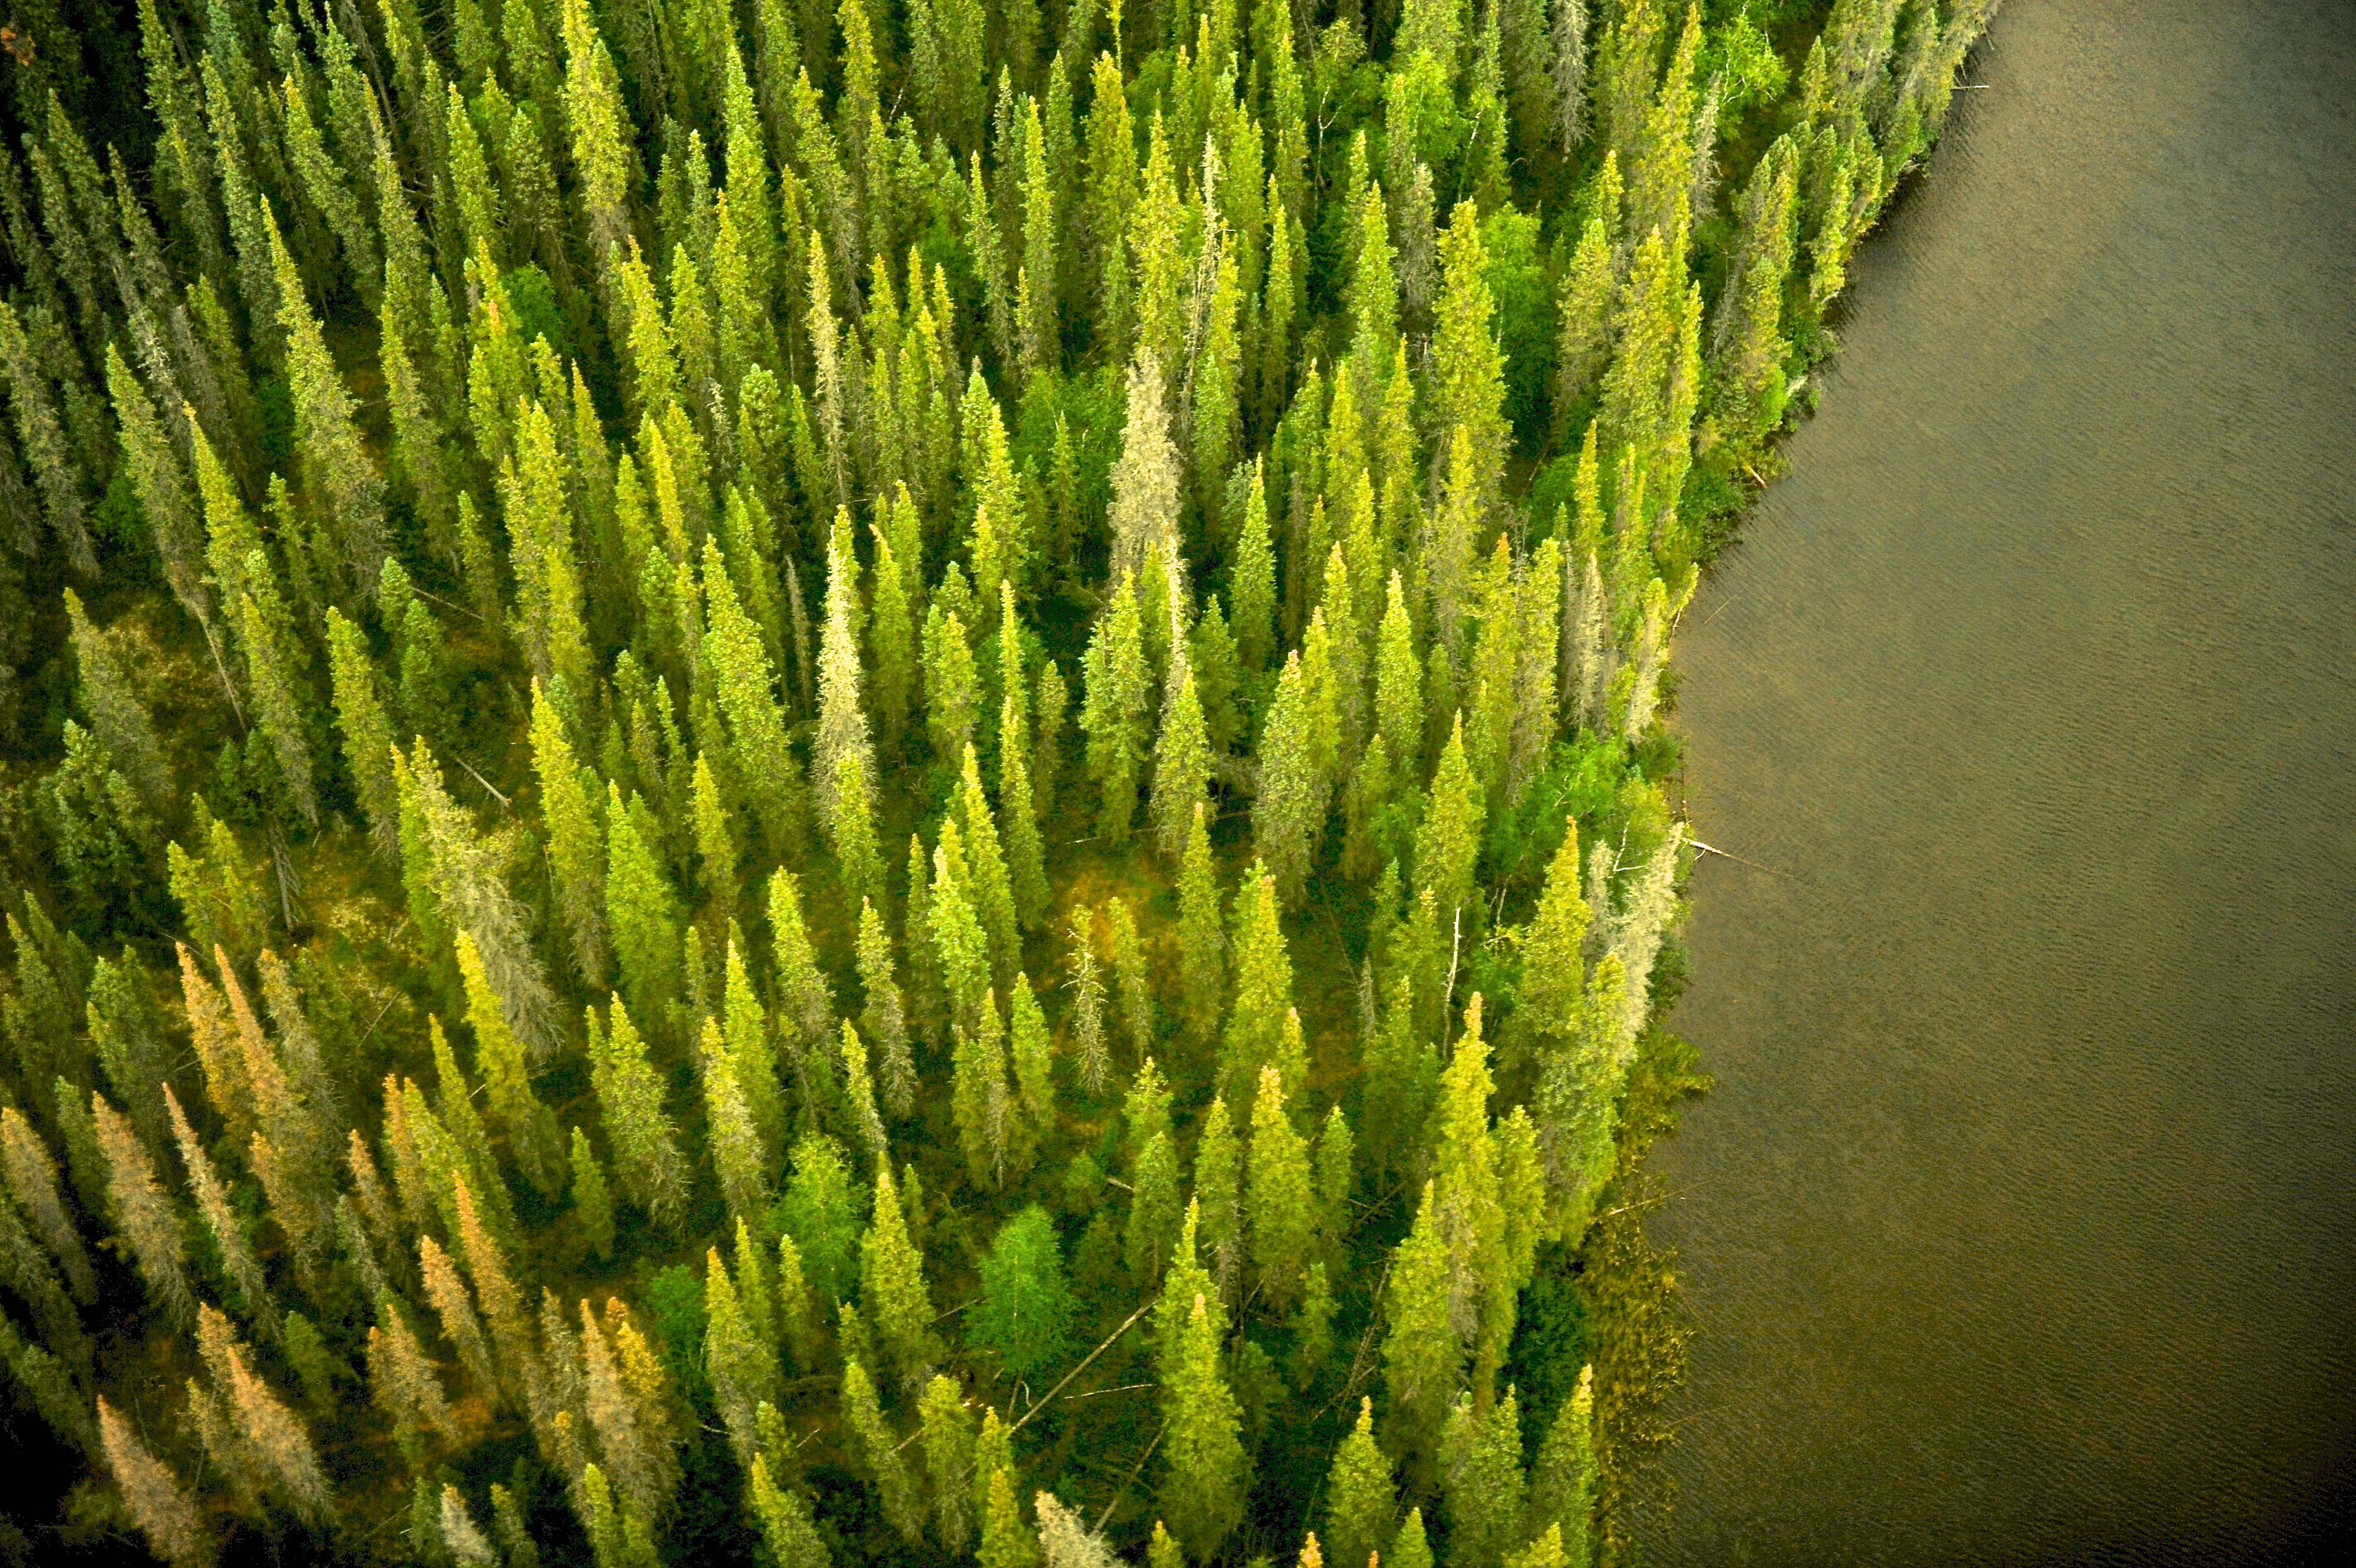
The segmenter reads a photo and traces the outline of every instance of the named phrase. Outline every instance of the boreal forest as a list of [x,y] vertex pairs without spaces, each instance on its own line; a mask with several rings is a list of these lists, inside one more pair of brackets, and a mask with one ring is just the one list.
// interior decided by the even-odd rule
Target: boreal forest
[[1807,391],[1853,248],[1933,136],[1987,6],[1976,0],[24,0],[0,35],[0,1353],[16,1466],[0,1554],[22,1562],[655,1564],[1575,1568],[1633,1562],[1683,1355],[1672,1268],[1644,1233],[1645,1151],[1701,1078],[1660,1017],[1682,975],[1671,628]]

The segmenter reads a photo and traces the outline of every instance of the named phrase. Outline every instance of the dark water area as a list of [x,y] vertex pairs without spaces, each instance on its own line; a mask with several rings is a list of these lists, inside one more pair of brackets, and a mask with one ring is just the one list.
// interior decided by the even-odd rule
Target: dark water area
[[1697,1334],[1674,1465],[1681,1498],[1646,1546],[1660,1564],[2300,1563],[2356,1558],[2356,7],[2339,0],[2012,0],[1975,59],[1944,144],[1858,264],[1820,413],[1685,621],[1678,716],[1696,832],[1756,865],[1703,857],[1687,934],[1695,979],[1676,1016],[1718,1084],[1657,1157],[1676,1196],[1657,1227],[1678,1250]]

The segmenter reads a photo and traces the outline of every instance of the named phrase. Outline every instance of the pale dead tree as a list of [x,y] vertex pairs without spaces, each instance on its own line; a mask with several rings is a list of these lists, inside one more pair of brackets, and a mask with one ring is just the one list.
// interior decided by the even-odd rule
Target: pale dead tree
[[1633,1052],[1635,1036],[1648,1008],[1650,978],[1665,934],[1676,908],[1676,882],[1677,859],[1686,841],[1684,823],[1676,823],[1655,854],[1634,876],[1622,906],[1612,915],[1606,946],[1619,961],[1626,978],[1620,1027],[1620,1066],[1623,1069]]
[[1162,365],[1152,348],[1141,348],[1129,371],[1122,452],[1112,471],[1114,494],[1108,520],[1112,541],[1110,581],[1118,583],[1132,572],[1142,575],[1150,560],[1174,545],[1179,506],[1180,464],[1171,435]]
[[1105,1541],[1050,1492],[1041,1490],[1034,1497],[1039,1542],[1045,1568],[1118,1568],[1119,1562]]
[[439,1522],[444,1545],[456,1568],[498,1568],[499,1558],[489,1541],[474,1520],[455,1485],[445,1484],[442,1492]]
[[1585,140],[1589,126],[1587,70],[1588,0],[1553,0],[1552,16],[1553,59],[1551,70],[1557,129],[1566,150],[1574,150]]

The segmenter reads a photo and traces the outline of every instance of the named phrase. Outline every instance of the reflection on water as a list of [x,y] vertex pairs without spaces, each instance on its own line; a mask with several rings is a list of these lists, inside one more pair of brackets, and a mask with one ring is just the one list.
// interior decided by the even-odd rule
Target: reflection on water
[[1705,858],[1689,932],[1695,983],[1676,1015],[1719,1083],[1659,1158],[1680,1199],[1665,1217],[1699,1327],[1676,1466],[1683,1496],[1650,1551],[1669,1564],[2316,1562],[2356,1540],[2356,11],[2334,0],[2014,0],[1997,21],[1934,165],[1856,268],[1842,350],[1791,464],[1687,619],[1680,694],[1690,804],[1700,835],[1779,874]]

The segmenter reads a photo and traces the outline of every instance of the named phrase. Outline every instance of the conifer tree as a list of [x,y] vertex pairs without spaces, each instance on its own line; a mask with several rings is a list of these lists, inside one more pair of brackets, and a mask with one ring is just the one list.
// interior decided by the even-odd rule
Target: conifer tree
[[842,1406],[846,1421],[859,1440],[866,1467],[876,1486],[886,1520],[913,1545],[922,1535],[923,1513],[913,1477],[899,1453],[900,1444],[884,1420],[872,1379],[858,1360],[848,1360],[842,1373]]
[[1273,1064],[1261,1069],[1252,1111],[1246,1205],[1249,1219],[1252,1258],[1270,1303],[1280,1311],[1296,1298],[1310,1262],[1319,1215],[1306,1141],[1297,1133],[1285,1109],[1283,1079]]
[[[105,376],[117,421],[124,466],[164,569],[166,580],[179,603],[202,628],[210,626],[212,596],[203,579],[203,533],[198,500],[187,472],[164,422],[114,344],[108,343]],[[194,424],[194,413],[185,406],[179,411],[182,420]]]
[[721,959],[721,1041],[733,1076],[766,1151],[776,1151],[785,1140],[785,1104],[777,1079],[777,1060],[768,1039],[768,1015],[752,988],[752,976],[732,924],[727,950]]
[[104,1455],[130,1512],[156,1556],[177,1568],[207,1568],[214,1560],[214,1544],[192,1499],[170,1468],[144,1444],[123,1414],[102,1395],[97,1402],[97,1416]]
[[72,457],[50,385],[16,310],[5,301],[0,301],[0,380],[5,380],[17,438],[39,490],[42,510],[75,573],[86,578],[97,576],[98,563],[89,532],[82,472]]
[[1036,1539],[1022,1517],[1012,1468],[1001,1465],[989,1469],[980,1503],[980,1541],[975,1559],[984,1568],[1041,1568],[1041,1555]]
[[1180,1011],[1191,1036],[1198,1043],[1207,1043],[1215,1032],[1226,987],[1226,939],[1207,832],[1205,806],[1198,801],[1194,807],[1180,870],[1178,888],[1180,909],[1178,930],[1182,983]]
[[873,1221],[861,1243],[861,1291],[863,1311],[873,1318],[886,1353],[890,1355],[904,1384],[913,1390],[923,1386],[939,1349],[931,1329],[934,1314],[925,1277],[922,1253],[907,1233],[897,1188],[886,1161],[878,1160],[874,1187]]
[[1199,1215],[1200,1240],[1210,1255],[1221,1287],[1219,1298],[1223,1304],[1239,1282],[1244,1257],[1243,1150],[1224,1097],[1215,1097],[1205,1113],[1194,1156],[1193,1206]]
[[1180,499],[1180,471],[1176,451],[1170,434],[1162,360],[1151,344],[1142,347],[1129,369],[1121,456],[1112,472],[1113,497],[1107,521],[1111,547],[1111,577],[1116,584],[1148,572],[1150,563],[1166,558],[1176,545]]
[[843,1021],[840,1046],[844,1104],[852,1128],[873,1159],[889,1163],[889,1141],[876,1101],[873,1082],[869,1070],[867,1050],[850,1020]]
[[1117,843],[1125,842],[1134,817],[1137,789],[1145,756],[1145,729],[1150,674],[1145,657],[1137,578],[1132,575],[1121,577],[1110,607],[1099,621],[1085,662],[1087,695],[1080,724],[1088,739],[1088,768],[1100,791],[1098,832]]
[[817,1530],[807,1504],[794,1491],[780,1489],[771,1479],[765,1456],[755,1455],[748,1475],[747,1504],[759,1527],[763,1540],[780,1568],[830,1568],[830,1553]]
[[660,1019],[676,992],[680,967],[680,933],[682,924],[679,902],[657,853],[654,818],[643,800],[634,795],[626,808],[618,783],[607,785],[605,914],[623,992],[637,1015]]
[[[970,897],[961,835],[954,818],[944,822],[933,859],[933,875],[928,886],[912,873],[910,905],[912,916],[921,908],[926,923],[922,948],[934,956],[955,1026],[969,1032],[980,1027],[980,1004],[990,983],[989,943]],[[921,866],[921,858],[912,855],[913,862]]]
[[[1233,946],[1236,989],[1222,1047],[1221,1081],[1233,1086],[1256,1082],[1261,1069],[1280,1059],[1283,1019],[1292,1007],[1292,968],[1280,921],[1273,877],[1257,864],[1247,875],[1235,900]],[[1288,1092],[1297,1090],[1299,1085],[1287,1084]]]
[[[843,854],[845,816],[853,810],[864,813],[871,809],[862,784],[874,777],[874,758],[861,696],[862,669],[855,623],[858,613],[856,563],[851,553],[847,513],[837,522],[828,553],[829,580],[819,673],[820,716],[813,756],[813,785],[828,832],[839,857]],[[855,801],[842,800],[836,789],[837,764],[846,756],[856,760],[863,791]]]
[[882,1089],[885,1104],[894,1117],[906,1117],[914,1107],[917,1079],[911,1053],[901,991],[896,980],[890,939],[883,918],[871,899],[862,899],[857,945],[857,962],[864,1001],[861,1019],[869,1036],[877,1041],[882,1053]]
[[1124,1113],[1130,1165],[1132,1195],[1125,1238],[1125,1255],[1131,1276],[1141,1285],[1151,1286],[1158,1277],[1178,1231],[1181,1214],[1178,1158],[1170,1123],[1170,1090],[1149,1058],[1141,1068],[1124,1102]]
[[[1613,203],[1598,203],[1602,209],[1590,219],[1573,253],[1560,301],[1560,324],[1552,392],[1558,432],[1568,433],[1568,422],[1595,387],[1610,358],[1619,283],[1614,263],[1614,242],[1606,214]],[[1616,194],[1617,166],[1608,156],[1601,180],[1607,196]]]
[[543,1196],[552,1197],[562,1185],[562,1144],[554,1116],[534,1095],[523,1050],[507,1025],[471,937],[462,930],[455,938],[457,961],[467,996],[468,1020],[476,1034],[478,1072],[484,1080],[491,1115],[506,1134],[510,1154],[523,1174]]
[[1259,762],[1260,780],[1253,812],[1255,848],[1258,861],[1267,867],[1278,894],[1286,907],[1297,906],[1304,896],[1312,861],[1325,813],[1323,785],[1317,761],[1309,696],[1299,652],[1289,654],[1263,727]]
[[1023,1107],[1040,1140],[1051,1135],[1056,1123],[1052,1047],[1047,1026],[1026,973],[1017,973],[1011,994],[1011,1060]]
[[67,1209],[55,1163],[44,1143],[16,1107],[0,1108],[0,1176],[5,1176],[6,1192],[37,1236],[65,1273],[76,1298],[87,1305],[93,1301],[97,1283],[89,1258]]
[[755,1407],[776,1398],[778,1371],[773,1350],[752,1331],[718,1247],[708,1249],[705,1261],[704,1317],[705,1321],[704,1358],[715,1403],[739,1461],[748,1466],[758,1450]]
[[817,1044],[826,1037],[834,1018],[830,986],[819,965],[804,918],[798,877],[782,868],[771,878],[767,915],[774,944],[775,984],[781,1022],[790,1040],[798,1029],[802,1047]]
[[1125,899],[1109,899],[1106,910],[1110,929],[1112,958],[1124,1021],[1132,1047],[1141,1058],[1150,1050],[1155,1036],[1154,1009],[1147,976],[1145,956],[1130,907]]
[[1423,717],[1420,664],[1416,652],[1415,635],[1400,575],[1395,571],[1389,578],[1386,607],[1377,636],[1375,719],[1376,730],[1388,740],[1395,776],[1411,777],[1421,769]]
[[1453,1321],[1450,1257],[1432,1183],[1427,1183],[1410,1231],[1397,1251],[1389,1278],[1386,1314],[1389,1326],[1384,1347],[1386,1382],[1401,1442],[1408,1451],[1429,1454],[1437,1439],[1440,1416],[1462,1376],[1463,1353]]
[[158,1183],[149,1155],[128,1120],[113,1110],[101,1095],[91,1094],[91,1108],[98,1143],[107,1170],[107,1200],[114,1225],[127,1245],[152,1297],[171,1320],[186,1323],[196,1305],[188,1288],[185,1240],[181,1223]]
[[659,1223],[675,1227],[683,1214],[689,1179],[674,1130],[663,1109],[663,1083],[648,1059],[647,1048],[618,995],[612,1002],[610,1037],[591,1010],[587,1026],[592,1079],[625,1192]]
[[388,550],[381,478],[361,444],[352,399],[327,349],[319,322],[309,307],[301,279],[265,204],[263,214],[274,271],[279,324],[286,335],[286,365],[296,424],[297,446],[306,491],[316,497],[339,553],[338,568],[345,581],[370,589],[378,582]]
[[733,745],[734,776],[743,782],[766,846],[775,854],[797,843],[804,809],[800,772],[788,745],[784,718],[774,693],[771,664],[755,624],[743,608],[730,580],[715,538],[706,537],[701,577],[707,604],[702,658],[711,674]]
[[1563,1563],[1569,1568],[1584,1568],[1593,1558],[1593,1507],[1597,1477],[1593,1427],[1593,1368],[1583,1366],[1576,1390],[1562,1402],[1545,1434],[1529,1477],[1526,1530],[1537,1533],[1558,1530]]
[[936,1375],[927,1384],[920,1404],[923,1449],[933,1497],[936,1536],[945,1550],[957,1554],[965,1551],[973,1532],[971,1473],[974,1466],[974,1420],[962,1400],[957,1380],[945,1375]]
[[1014,1095],[1008,1080],[1004,1025],[1000,1016],[994,992],[986,992],[976,1013],[977,1024],[971,1031],[957,1025],[952,1093],[953,1112],[968,1165],[976,1181],[996,1188],[1004,1186],[1009,1166],[1022,1152],[1014,1112]]
[[331,680],[345,761],[378,849],[389,854],[398,850],[399,805],[391,760],[395,738],[379,690],[377,671],[363,636],[335,607],[328,607],[326,617]]
[[432,1236],[418,1238],[419,1274],[426,1296],[442,1323],[444,1338],[450,1344],[477,1392],[496,1407],[502,1403],[502,1380],[497,1370],[470,1294],[455,1263]]
[[602,1259],[610,1259],[616,1239],[611,1200],[604,1171],[585,1133],[577,1125],[572,1130],[570,1144],[572,1173],[571,1189],[575,1210],[592,1251]]
[[1276,569],[1269,532],[1265,458],[1256,458],[1247,486],[1242,527],[1236,543],[1228,589],[1238,661],[1246,672],[1263,670],[1275,648]]
[[1160,733],[1154,754],[1154,775],[1150,811],[1162,853],[1174,860],[1183,854],[1190,824],[1202,809],[1212,764],[1195,680],[1183,639],[1173,637]]
[[1002,850],[994,815],[983,789],[976,750],[969,742],[963,755],[962,789],[951,805],[963,833],[969,893],[989,940],[993,971],[1002,980],[1016,967],[1020,955],[1020,937],[1012,877]]
[[1461,1396],[1451,1412],[1443,1444],[1442,1469],[1449,1519],[1448,1560],[1451,1564],[1499,1563],[1523,1537],[1524,1483],[1520,1419],[1515,1392],[1510,1389],[1486,1410],[1476,1410],[1470,1395]]
[[1241,1520],[1250,1464],[1241,1440],[1239,1410],[1221,1369],[1222,1351],[1217,1328],[1199,1294],[1184,1324],[1178,1330],[1162,1397],[1166,1422],[1164,1477],[1160,1494],[1164,1519],[1179,1521],[1178,1534],[1196,1557],[1210,1557]]
[[150,715],[128,679],[111,642],[90,622],[79,596],[68,588],[63,595],[79,674],[78,696],[93,732],[122,773],[135,786],[150,810],[161,810],[169,803],[171,780]]
[[186,1169],[191,1195],[218,1251],[223,1270],[243,1298],[246,1314],[265,1326],[274,1321],[274,1305],[268,1290],[266,1278],[214,1164],[196,1134],[167,1083],[163,1090],[174,1137]]
[[899,738],[908,722],[919,690],[917,635],[905,574],[916,574],[919,564],[900,562],[884,528],[871,527],[875,544],[873,582],[869,616],[869,647],[875,669],[871,688],[880,744],[888,751],[901,751]]
[[1445,919],[1462,914],[1465,924],[1477,925],[1479,908],[1473,874],[1483,829],[1482,794],[1466,756],[1462,718],[1460,711],[1435,775],[1416,841],[1415,875],[1419,886],[1430,889]]
[[1109,1069],[1109,1057],[1106,1047],[1103,1014],[1105,989],[1094,949],[1094,913],[1086,904],[1076,904],[1071,912],[1066,932],[1071,976],[1065,987],[1072,993],[1071,1028],[1082,1081],[1092,1093],[1102,1091]]
[[760,1133],[725,1047],[717,1023],[708,1017],[703,1021],[700,1059],[714,1169],[731,1213],[750,1221],[764,1216],[771,1197]]
[[392,1423],[397,1443],[413,1467],[425,1453],[425,1437],[430,1434],[450,1443],[457,1442],[457,1429],[437,1375],[418,1343],[401,1305],[389,1294],[379,1297],[378,1322],[368,1330],[367,1358],[374,1400]]
[[284,792],[285,807],[313,827],[319,821],[301,647],[292,634],[291,615],[279,594],[266,557],[258,549],[246,555],[243,570],[248,590],[235,602],[233,622],[246,662],[250,697],[278,768],[277,784]]
[[944,592],[936,595],[926,618],[923,639],[926,721],[937,760],[946,762],[961,755],[976,730],[980,714],[980,683],[964,619],[956,610],[943,608]]
[[1324,1504],[1325,1528],[1323,1540],[1333,1563],[1354,1567],[1388,1549],[1394,1535],[1397,1509],[1391,1464],[1375,1440],[1371,1398],[1362,1399],[1356,1423],[1338,1449],[1327,1478]]

